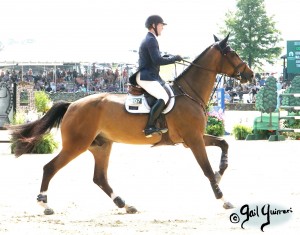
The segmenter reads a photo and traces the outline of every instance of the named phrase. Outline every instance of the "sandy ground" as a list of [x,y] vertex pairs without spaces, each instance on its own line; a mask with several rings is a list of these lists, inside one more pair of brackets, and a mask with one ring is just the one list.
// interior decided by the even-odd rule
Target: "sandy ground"
[[[134,205],[138,210],[138,214],[126,214],[123,209],[118,209],[108,197],[92,182],[93,172],[93,156],[89,153],[84,153],[60,171],[51,181],[48,196],[49,205],[54,209],[55,214],[49,216],[43,215],[43,209],[36,204],[36,197],[39,192],[43,166],[53,158],[56,154],[44,155],[25,155],[17,159],[9,153],[7,144],[0,144],[0,234],[126,234],[177,234],[181,235],[200,234],[261,234],[260,226],[267,221],[267,216],[262,214],[269,204],[272,211],[289,210],[286,214],[270,215],[270,224],[264,227],[265,234],[299,234],[300,226],[299,149],[299,141],[270,142],[266,141],[235,141],[231,135],[224,138],[230,143],[229,156],[229,166],[220,184],[225,198],[235,205],[236,209],[228,210],[222,209],[222,203],[215,199],[209,183],[196,162],[190,150],[180,145],[152,148],[148,146],[138,146],[115,144],[111,156],[109,171],[109,181],[114,190],[129,204]],[[208,146],[207,150],[213,169],[217,171],[220,158],[220,149]],[[244,223],[244,230],[240,225],[246,218],[245,208],[249,204],[249,221]],[[233,212],[240,217],[240,222],[235,224],[237,216],[232,216]],[[233,115],[237,121],[250,116],[241,117]]]

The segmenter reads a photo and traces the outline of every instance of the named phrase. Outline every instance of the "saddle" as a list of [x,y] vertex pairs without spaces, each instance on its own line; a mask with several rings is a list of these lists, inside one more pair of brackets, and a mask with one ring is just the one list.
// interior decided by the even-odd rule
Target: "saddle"
[[[156,102],[156,98],[151,95],[145,90],[136,83],[135,78],[137,73],[135,73],[129,78],[128,95],[125,101],[125,107],[128,113],[149,113],[152,105]],[[174,93],[170,85],[165,83],[163,86],[169,96],[169,100],[165,108],[162,113],[165,114],[171,111],[174,106],[175,102]]]
[[[125,102],[125,107],[127,112],[136,114],[143,113],[150,113],[151,107],[155,103],[157,99],[149,94],[149,93],[137,84],[135,79],[137,72],[129,78],[128,95]],[[171,86],[165,83],[163,86],[167,92],[169,96],[169,100],[165,108],[162,113],[159,117],[157,121],[156,125],[161,128],[167,128],[167,124],[164,113],[165,114],[171,111],[174,106],[175,102],[175,98],[174,93]],[[162,138],[159,142],[154,144],[152,147],[163,145],[175,145],[170,138],[168,132],[162,134]]]

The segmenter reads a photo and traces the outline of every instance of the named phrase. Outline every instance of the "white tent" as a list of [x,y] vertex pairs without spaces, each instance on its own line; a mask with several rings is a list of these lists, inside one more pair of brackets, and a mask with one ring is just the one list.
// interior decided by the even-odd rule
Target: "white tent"
[[76,48],[71,46],[65,47],[62,45],[44,45],[37,43],[31,43],[27,44],[16,44],[5,46],[0,52],[0,62],[5,63],[37,63],[41,64],[46,63],[52,63],[56,64],[66,62],[87,62],[94,63],[92,62],[107,63],[129,63],[133,64],[137,63],[138,56],[135,50],[130,50],[125,51],[117,48],[113,49],[103,47],[105,46],[93,47],[80,47],[80,45]]

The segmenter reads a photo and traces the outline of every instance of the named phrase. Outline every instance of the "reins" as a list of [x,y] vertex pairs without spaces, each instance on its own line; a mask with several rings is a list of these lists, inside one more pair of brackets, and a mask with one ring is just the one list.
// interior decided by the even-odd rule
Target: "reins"
[[[190,66],[194,66],[200,69],[204,70],[218,74],[221,74],[216,71],[199,65],[193,62],[188,61],[184,59],[183,58],[183,63],[181,62],[176,62],[175,65],[175,75],[177,78],[177,72],[176,63],[186,66],[188,63],[189,65]],[[234,67],[234,71],[232,77],[234,77],[238,78],[240,75],[240,73],[239,68],[246,64],[243,62],[236,66],[232,63],[232,61],[227,58],[229,57],[226,57],[226,58],[230,64]],[[209,104],[211,102],[213,97],[220,82],[225,75],[225,74],[221,73],[222,77],[218,80],[217,84],[214,88],[209,100]],[[226,53],[221,49],[219,45],[218,44],[220,52],[221,50],[222,55],[226,55]],[[193,99],[190,95],[183,93],[190,98],[195,101],[194,97]],[[237,76],[234,76],[235,75]]]
[[[190,65],[194,66],[200,69],[207,70],[207,71],[217,73],[217,71],[206,68],[197,64],[183,59],[182,61],[185,63],[177,62],[175,64],[175,75],[177,78],[177,71],[176,64],[180,64],[186,66],[186,63]],[[208,103],[210,103],[216,91],[217,87],[218,87],[220,82],[225,75],[223,74],[221,74],[222,76],[217,83],[217,84],[214,88],[214,89],[211,95]],[[185,92],[179,84],[177,84],[177,85],[183,94],[188,97],[192,100],[196,102],[197,102],[196,100]],[[207,107],[208,106],[204,104],[206,106],[204,109],[203,104],[200,104],[206,112]],[[202,98],[200,96],[200,98],[202,101],[203,102]]]
[[185,63],[177,62],[175,63],[175,67],[176,69],[176,63],[178,64],[180,64],[186,66],[187,64],[192,65],[198,68],[212,72],[218,73],[217,72],[217,71],[206,68],[197,64],[183,59],[182,61]]

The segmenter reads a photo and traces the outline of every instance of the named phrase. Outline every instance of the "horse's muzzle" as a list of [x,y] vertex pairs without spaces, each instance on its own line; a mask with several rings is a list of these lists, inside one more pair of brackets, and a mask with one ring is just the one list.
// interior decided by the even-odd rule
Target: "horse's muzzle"
[[241,79],[241,83],[251,82],[250,83],[253,81],[254,74],[253,73],[241,72],[240,75]]

